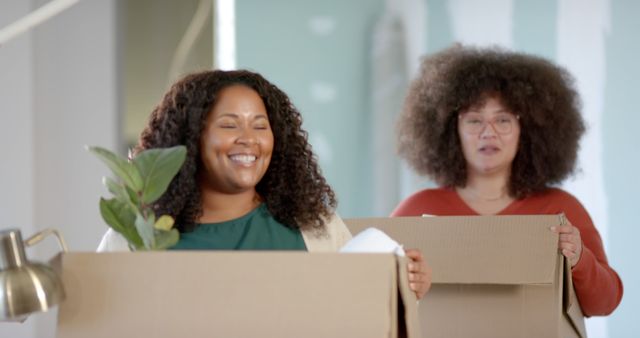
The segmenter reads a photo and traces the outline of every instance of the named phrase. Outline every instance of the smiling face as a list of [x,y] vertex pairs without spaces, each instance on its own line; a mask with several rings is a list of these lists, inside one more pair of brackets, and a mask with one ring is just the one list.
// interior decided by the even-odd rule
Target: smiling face
[[467,165],[467,171],[468,175],[504,174],[508,176],[511,170],[511,165],[517,152],[520,133],[520,126],[517,117],[503,103],[499,96],[494,95],[487,97],[478,104],[464,111],[459,115],[458,124],[458,130],[463,152]]
[[266,172],[270,162],[274,144],[274,137],[269,122],[265,106],[261,98],[256,91],[243,85],[233,85],[223,89],[219,92],[217,101],[208,116],[200,144],[203,169],[201,179],[206,187],[218,192],[229,194],[235,194],[250,191],[255,192],[255,188]]

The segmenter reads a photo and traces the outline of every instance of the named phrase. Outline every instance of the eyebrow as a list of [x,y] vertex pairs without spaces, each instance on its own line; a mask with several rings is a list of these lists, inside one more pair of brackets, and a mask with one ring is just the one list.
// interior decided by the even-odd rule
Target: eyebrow
[[[230,117],[235,119],[239,118],[239,115],[234,113],[224,113],[220,115],[215,119],[219,119],[225,117]],[[263,114],[256,116],[255,115],[254,120],[261,119],[267,119],[268,121],[268,117],[266,114],[262,115]]]
[[[498,110],[489,112],[499,114],[504,113],[509,114],[513,114],[513,112],[509,109],[502,109]],[[478,110],[474,109],[470,109],[464,113],[470,113],[481,114],[483,113]]]

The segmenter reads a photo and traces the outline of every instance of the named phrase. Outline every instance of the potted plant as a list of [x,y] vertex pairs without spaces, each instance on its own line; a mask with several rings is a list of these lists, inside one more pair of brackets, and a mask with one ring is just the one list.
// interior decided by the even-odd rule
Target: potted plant
[[88,147],[87,149],[105,163],[117,179],[103,177],[103,183],[113,196],[108,199],[101,197],[99,203],[101,216],[112,229],[126,238],[132,250],[164,250],[176,244],[179,239],[179,232],[173,227],[175,219],[168,215],[156,215],[151,205],[164,194],[173,178],[179,171],[186,158],[186,146],[176,146],[169,148],[162,148],[148,149],[140,152],[133,159],[125,159],[104,148],[98,147]]

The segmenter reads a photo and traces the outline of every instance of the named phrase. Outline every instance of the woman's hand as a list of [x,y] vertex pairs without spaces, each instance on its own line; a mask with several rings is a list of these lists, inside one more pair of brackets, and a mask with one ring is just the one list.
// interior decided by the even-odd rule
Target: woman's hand
[[422,299],[430,288],[431,284],[431,280],[432,270],[427,264],[420,250],[416,249],[408,249],[404,252],[411,260],[408,264],[408,277],[411,290],[414,291],[418,299]]
[[551,230],[559,234],[559,244],[558,246],[564,256],[568,258],[572,268],[577,264],[580,259],[582,251],[582,242],[579,229],[570,224],[565,225],[551,227]]

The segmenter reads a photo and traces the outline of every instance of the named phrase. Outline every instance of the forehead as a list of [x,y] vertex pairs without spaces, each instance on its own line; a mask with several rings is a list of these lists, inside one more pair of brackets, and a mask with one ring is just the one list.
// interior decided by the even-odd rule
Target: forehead
[[511,111],[507,105],[502,97],[498,94],[490,94],[484,95],[478,100],[470,105],[464,112],[490,113],[510,113]]
[[239,84],[235,84],[226,87],[220,90],[211,112],[215,115],[222,114],[243,114],[266,115],[266,108],[262,99],[258,93],[253,89],[245,85]]

